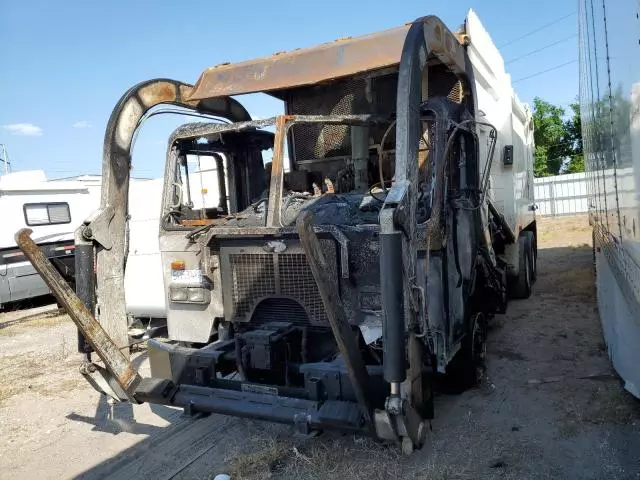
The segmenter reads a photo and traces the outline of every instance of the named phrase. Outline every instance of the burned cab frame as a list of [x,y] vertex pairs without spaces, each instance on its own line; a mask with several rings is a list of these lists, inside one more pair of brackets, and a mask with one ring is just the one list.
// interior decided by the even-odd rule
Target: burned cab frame
[[[270,176],[265,168],[262,152],[273,148],[273,133],[247,126],[246,129],[225,130],[225,124],[207,123],[190,123],[179,127],[170,137],[165,188],[166,198],[162,219],[162,227],[166,230],[183,230],[211,225],[246,207],[257,200],[266,191]],[[212,169],[215,173],[219,201],[218,205],[194,209],[193,197],[202,191],[199,185],[191,185],[187,156],[211,157],[215,163]]]
[[[207,69],[194,86],[163,80],[138,85],[125,95],[112,114],[105,140],[101,210],[78,232],[77,245],[90,253],[82,257],[81,271],[92,272],[97,257],[96,289],[78,286],[78,298],[59,287],[54,274],[34,261],[54,292],[69,303],[70,313],[107,367],[105,371],[87,367],[84,374],[116,395],[137,401],[181,406],[190,411],[214,412],[292,424],[301,432],[331,428],[364,433],[398,442],[410,450],[423,444],[426,423],[433,415],[431,378],[455,365],[454,359],[462,357],[461,377],[473,376],[481,359],[486,318],[502,307],[504,299],[503,267],[496,261],[482,215],[486,172],[481,172],[475,117],[476,105],[464,31],[455,36],[437,17],[424,17],[402,27],[253,61]],[[118,351],[127,333],[123,286],[123,261],[131,139],[144,114],[160,103],[171,103],[225,119],[230,123],[193,123],[178,128],[169,140],[160,239],[165,287],[169,299],[168,328],[171,343],[148,341],[152,378],[139,378]],[[196,206],[188,156],[208,156],[216,160],[218,204]],[[255,122],[232,96],[263,91],[285,101],[285,115]],[[268,166],[262,151],[274,149]],[[87,317],[98,313],[99,325]],[[291,164],[285,172],[285,155]]]

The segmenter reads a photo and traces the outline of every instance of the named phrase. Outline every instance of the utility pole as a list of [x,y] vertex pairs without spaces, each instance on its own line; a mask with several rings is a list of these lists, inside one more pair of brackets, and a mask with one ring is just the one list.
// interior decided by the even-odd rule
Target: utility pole
[[4,175],[6,175],[10,173],[10,163],[6,147],[4,144],[0,144],[0,151],[1,155],[0,158],[3,162],[3,169]]

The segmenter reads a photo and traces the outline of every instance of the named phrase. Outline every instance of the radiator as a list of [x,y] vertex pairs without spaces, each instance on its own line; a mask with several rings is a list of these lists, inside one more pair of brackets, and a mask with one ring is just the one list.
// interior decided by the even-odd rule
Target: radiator
[[[323,303],[305,255],[299,242],[286,240],[287,249],[279,253],[268,253],[262,246],[221,246],[220,251],[223,297],[225,318],[237,322],[249,322],[287,321],[299,325],[329,325]],[[336,266],[336,247],[332,240],[322,240],[322,246],[328,261]]]

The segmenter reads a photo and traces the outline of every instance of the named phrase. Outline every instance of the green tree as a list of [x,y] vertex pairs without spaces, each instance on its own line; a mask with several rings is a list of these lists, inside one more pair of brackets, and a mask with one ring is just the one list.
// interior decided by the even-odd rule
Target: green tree
[[535,151],[534,172],[535,177],[555,175],[563,173],[575,173],[584,171],[584,162],[582,140],[580,106],[577,102],[570,104],[571,114],[567,119],[565,109],[535,97],[533,110]]
[[577,173],[585,171],[585,167],[583,151],[582,127],[580,107],[579,103],[575,102],[569,105],[573,115],[568,119],[564,123],[566,139],[571,148],[571,153],[566,163],[562,169],[562,173]]
[[534,108],[533,115],[534,125],[535,157],[534,172],[536,176],[546,176],[559,174],[565,160],[570,154],[571,148],[563,118],[565,114],[565,110],[561,107],[553,105],[545,101],[538,97],[534,98]]

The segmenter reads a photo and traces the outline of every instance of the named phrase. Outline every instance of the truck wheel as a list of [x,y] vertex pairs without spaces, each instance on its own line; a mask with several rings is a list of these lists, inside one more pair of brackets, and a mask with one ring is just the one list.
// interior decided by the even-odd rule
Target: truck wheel
[[535,283],[537,276],[537,243],[535,235],[530,231],[525,231],[520,235],[527,239],[528,246],[527,246],[530,253],[529,258],[530,262],[530,274],[531,284]]
[[452,389],[451,393],[460,393],[479,384],[484,377],[486,368],[486,348],[487,328],[486,319],[482,313],[477,313],[472,316],[469,333],[463,338],[460,349],[447,368],[447,373],[446,373],[448,386]]
[[513,283],[513,297],[517,299],[525,299],[530,297],[532,291],[531,268],[531,245],[526,236],[520,236],[518,242],[519,269],[518,274]]
[[486,369],[486,355],[487,324],[483,313],[474,314],[473,322],[471,326],[471,334],[468,338],[468,342],[462,347],[467,349],[466,355],[467,357],[467,364],[465,370],[466,377],[465,382],[468,387],[476,386],[481,383],[485,375]]

